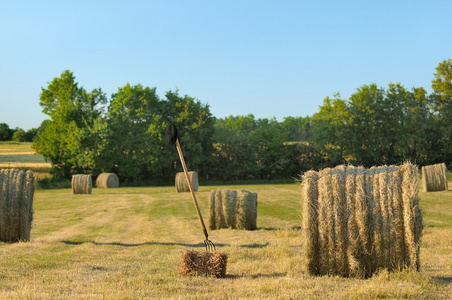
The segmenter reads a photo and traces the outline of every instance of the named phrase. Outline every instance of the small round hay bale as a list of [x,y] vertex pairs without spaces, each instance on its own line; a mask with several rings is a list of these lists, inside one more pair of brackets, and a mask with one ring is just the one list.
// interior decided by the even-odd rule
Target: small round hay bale
[[110,188],[117,188],[119,185],[119,180],[118,176],[114,173],[100,173],[96,180],[96,184],[97,188],[105,188],[103,189]]
[[199,276],[222,278],[226,277],[227,255],[223,253],[217,251],[213,252],[185,250],[183,253],[179,271],[179,273],[184,275]]
[[29,241],[30,237],[31,226],[33,218],[33,209],[32,209],[34,190],[34,177],[31,171],[26,172],[18,170],[11,169],[9,170],[0,170],[0,241],[6,242]]
[[237,202],[237,191],[232,190],[228,189],[224,189],[221,192],[222,194],[223,214],[225,219],[226,225],[229,228],[235,229],[236,228],[236,224]]
[[71,182],[73,194],[91,194],[92,192],[92,179],[91,175],[77,174],[78,175],[73,175],[72,178]]
[[237,202],[236,225],[236,229],[254,230],[258,229],[257,228],[256,222],[257,216],[257,193],[252,193],[246,190],[242,189],[237,192]]
[[421,171],[422,173],[422,182],[423,192],[442,191],[448,191],[448,184],[447,180],[446,167],[445,163],[440,163],[442,164],[438,164],[427,166],[422,167]]
[[215,195],[216,191],[214,190],[210,192],[209,201],[209,227],[211,230],[215,230],[216,228],[215,209]]
[[214,211],[215,215],[214,220],[215,218],[215,225],[216,225],[215,229],[227,228],[227,226],[223,212],[223,203],[222,194],[221,190],[216,190],[214,196],[215,194],[215,202],[214,206],[215,210]]
[[[176,191],[179,192],[190,192],[189,186],[187,182],[186,177],[184,172],[180,172],[176,174],[175,181]],[[193,191],[197,191],[198,189],[199,184],[198,179],[198,173],[193,171],[189,171],[191,172],[188,172],[188,176],[192,185]]]

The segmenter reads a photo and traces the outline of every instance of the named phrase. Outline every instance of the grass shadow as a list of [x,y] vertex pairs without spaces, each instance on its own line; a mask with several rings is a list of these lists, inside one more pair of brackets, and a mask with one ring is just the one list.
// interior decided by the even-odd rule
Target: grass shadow
[[[205,248],[205,244],[204,243],[192,244],[183,243],[165,242],[155,242],[133,243],[110,242],[102,243],[104,242],[86,241],[71,241],[65,240],[61,242],[67,245],[81,245],[86,243],[90,243],[95,245],[104,246],[104,245],[111,246],[132,247],[147,246],[151,245],[170,246],[178,246],[198,248]],[[215,244],[215,246],[220,247],[230,246],[229,245],[225,244]]]
[[262,244],[257,244],[257,243],[246,245],[240,245],[241,248],[247,248],[251,249],[258,248],[263,248],[267,247],[270,243],[266,242],[268,243]]
[[244,278],[251,279],[268,278],[272,278],[285,277],[288,275],[285,273],[272,273],[268,274],[245,274],[241,275],[233,274],[226,274],[226,277],[224,278],[231,279],[239,279]]
[[452,277],[447,277],[436,276],[432,277],[434,280],[440,284],[451,284],[452,282]]

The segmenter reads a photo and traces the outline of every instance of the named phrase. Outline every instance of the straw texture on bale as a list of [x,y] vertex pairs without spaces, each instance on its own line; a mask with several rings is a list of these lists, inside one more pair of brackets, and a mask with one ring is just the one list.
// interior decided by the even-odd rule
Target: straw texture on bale
[[211,277],[222,278],[226,277],[227,255],[223,253],[217,252],[201,252],[189,250],[184,250],[179,271],[182,275],[202,276]]
[[382,269],[393,270],[408,268],[419,270],[420,263],[419,259],[420,243],[422,231],[422,215],[418,206],[417,175],[417,167],[409,163],[398,166],[385,166],[368,169],[351,166],[342,166],[331,169],[325,169],[318,172],[308,171],[302,176],[303,236],[303,261],[305,270],[312,275],[336,275],[347,277],[367,278]]
[[446,167],[445,163],[440,163],[442,164],[438,164],[427,166],[422,167],[421,171],[422,173],[422,182],[423,192],[440,191],[448,191],[448,184],[447,180]]
[[256,221],[257,217],[257,194],[242,189],[237,191],[228,189],[223,189],[221,190],[212,190],[210,194],[209,208],[210,206],[209,226],[211,230],[225,228],[252,230],[258,229]]
[[31,171],[24,171],[12,169],[0,170],[0,241],[6,242],[29,241],[33,217],[33,213],[34,177]]
[[73,175],[72,178],[71,182],[73,194],[91,194],[92,192],[92,179],[91,175],[77,174],[78,175]]
[[97,188],[117,188],[119,185],[119,180],[118,176],[114,173],[100,173],[96,180],[96,184]]
[[[176,191],[179,192],[190,192],[189,186],[184,172],[180,172],[176,174],[175,181]],[[198,179],[198,173],[193,171],[189,171],[191,172],[188,172],[188,176],[192,185],[192,187],[194,191],[198,191],[199,182]]]

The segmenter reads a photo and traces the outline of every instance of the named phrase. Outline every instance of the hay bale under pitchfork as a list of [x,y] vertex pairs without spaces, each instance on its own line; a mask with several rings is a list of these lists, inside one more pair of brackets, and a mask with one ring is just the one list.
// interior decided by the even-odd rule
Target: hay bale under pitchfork
[[212,252],[198,251],[188,250],[184,250],[179,271],[179,273],[184,275],[201,276],[223,278],[226,276],[227,255],[218,251]]
[[98,188],[102,188],[106,189],[107,188],[117,188],[119,185],[119,180],[118,176],[114,173],[102,173],[100,174],[99,174],[96,180],[96,187]]
[[32,209],[34,190],[35,189],[33,172],[29,171],[24,171],[12,169],[0,170],[0,241],[6,242],[29,241],[31,228],[33,217],[33,207]]
[[[184,172],[180,172],[176,174],[175,181],[176,191],[179,192],[190,192],[189,186]],[[198,173],[194,171],[189,171],[188,174],[190,181],[192,185],[193,191],[198,191],[199,182],[198,179]]]
[[72,186],[72,190],[73,194],[91,194],[92,192],[92,179],[91,175],[78,174],[72,176],[71,184]]
[[337,275],[347,277],[367,278],[382,269],[393,270],[408,268],[419,271],[420,240],[422,233],[422,216],[418,205],[417,174],[417,167],[409,163],[399,166],[364,168],[351,166],[306,172],[302,178],[303,231],[304,257],[303,262],[308,273],[314,275]]
[[445,162],[440,164],[431,165],[422,167],[421,171],[422,173],[422,182],[423,192],[440,191],[448,191],[448,184],[447,180],[446,167]]

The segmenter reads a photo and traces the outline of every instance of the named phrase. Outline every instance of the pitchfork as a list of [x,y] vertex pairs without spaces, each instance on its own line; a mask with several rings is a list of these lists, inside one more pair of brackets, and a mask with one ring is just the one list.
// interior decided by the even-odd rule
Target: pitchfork
[[202,227],[205,238],[204,243],[206,248],[206,252],[212,252],[216,250],[215,246],[212,241],[208,240],[208,234],[200,211],[192,185],[185,162],[180,145],[178,139],[178,134],[176,126],[172,122],[167,126],[166,133],[166,140],[169,145],[176,145],[177,150],[182,164],[185,175],[189,188],[200,222]]

